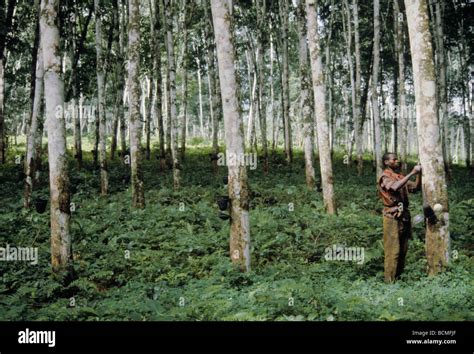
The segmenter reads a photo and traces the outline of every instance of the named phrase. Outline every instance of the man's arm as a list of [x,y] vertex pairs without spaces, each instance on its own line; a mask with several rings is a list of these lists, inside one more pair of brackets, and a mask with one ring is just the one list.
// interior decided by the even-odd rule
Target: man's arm
[[421,182],[422,178],[421,177],[421,173],[419,174],[417,174],[415,182],[409,181],[407,187],[408,185],[408,188],[409,192],[414,193],[421,190]]
[[412,176],[417,175],[417,177],[416,184],[421,186],[421,180],[419,177],[421,171],[421,167],[422,166],[418,165],[414,167],[412,171],[401,180],[395,182],[388,187],[388,189],[393,191],[397,191],[404,187]]

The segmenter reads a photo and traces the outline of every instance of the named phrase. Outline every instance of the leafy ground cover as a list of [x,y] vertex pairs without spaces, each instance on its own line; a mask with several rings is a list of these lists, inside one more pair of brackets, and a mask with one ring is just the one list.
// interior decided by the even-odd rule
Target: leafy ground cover
[[[39,261],[36,266],[25,262],[0,262],[0,320],[7,320],[364,320],[474,320],[473,239],[474,182],[465,168],[455,166],[449,188],[452,247],[452,263],[445,273],[429,278],[425,272],[423,222],[414,226],[414,239],[410,242],[406,270],[396,284],[383,284],[382,206],[375,192],[375,178],[369,160],[364,175],[358,177],[355,170],[344,165],[342,156],[335,155],[335,185],[339,211],[337,217],[324,214],[321,193],[306,191],[302,154],[297,153],[293,167],[287,167],[278,154],[272,160],[270,174],[264,175],[260,165],[255,171],[249,170],[251,194],[251,233],[252,271],[245,275],[232,268],[228,254],[229,222],[220,219],[216,199],[227,192],[221,182],[226,170],[221,168],[219,177],[212,174],[207,148],[193,147],[188,150],[183,172],[183,189],[173,192],[171,171],[160,172],[156,158],[144,163],[147,207],[144,211],[132,209],[126,170],[118,160],[110,164],[110,196],[99,197],[99,175],[88,154],[84,169],[79,172],[71,159],[70,166],[74,208],[72,226],[75,279],[67,284],[50,272],[49,209],[44,214],[22,209],[22,186],[21,167],[12,163],[0,169],[0,246],[39,247]],[[363,247],[365,251],[364,263],[328,261],[324,258],[325,249],[335,244],[351,247]],[[411,216],[421,213],[421,194],[411,196]],[[35,195],[48,195],[47,176],[43,176],[42,186]]]

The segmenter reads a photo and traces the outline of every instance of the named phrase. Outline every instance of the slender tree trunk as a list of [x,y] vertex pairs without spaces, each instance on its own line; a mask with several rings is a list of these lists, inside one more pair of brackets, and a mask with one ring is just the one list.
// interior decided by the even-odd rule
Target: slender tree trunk
[[395,26],[395,47],[398,64],[398,93],[399,97],[398,102],[398,113],[397,111],[399,122],[399,140],[400,152],[402,163],[402,171],[405,175],[407,171],[407,145],[408,123],[408,115],[406,101],[405,80],[405,43],[404,36],[405,30],[404,15],[400,11],[398,1],[394,1],[393,4],[394,8]]
[[290,164],[293,159],[291,125],[289,113],[290,106],[289,83],[289,69],[288,36],[288,19],[289,11],[288,0],[279,1],[280,6],[281,32],[281,42],[282,46],[281,50],[282,52],[281,56],[282,62],[282,90],[283,100],[282,104],[283,108],[282,112],[284,132],[285,148],[286,161]]
[[257,57],[258,83],[258,102],[259,118],[262,141],[264,168],[264,172],[267,173],[269,168],[268,163],[268,150],[267,127],[266,106],[266,102],[264,92],[265,68],[264,58],[266,38],[267,37],[266,30],[266,0],[257,0],[257,27],[259,28],[257,46]]
[[196,59],[198,82],[198,88],[199,108],[199,113],[200,131],[201,137],[205,137],[204,129],[203,114],[203,109],[202,88],[202,80],[201,67],[200,60],[197,56]]
[[450,248],[448,198],[444,165],[437,114],[435,67],[433,61],[433,52],[429,25],[427,0],[405,0],[405,4],[409,30],[415,92],[418,135],[420,160],[423,170],[424,210],[433,209],[436,216],[437,222],[428,220],[426,227],[426,249],[428,264],[428,272],[432,275],[437,273],[444,269],[449,262],[449,256]]
[[140,91],[139,74],[140,50],[140,34],[139,27],[140,21],[139,0],[129,0],[128,46],[128,76],[129,108],[130,155],[131,161],[132,202],[133,207],[138,208],[145,208],[144,184],[143,180],[141,142],[140,141],[141,122],[140,113]]
[[[115,96],[114,109],[114,114],[112,126],[111,158],[112,160],[114,159],[118,144],[118,132],[119,124],[124,114],[123,102],[124,86],[124,82],[123,61],[118,57],[114,69]],[[123,55],[123,29],[124,25],[119,12],[120,4],[120,0],[115,0],[113,4],[113,23],[116,24],[116,29],[114,32],[114,41],[116,50],[121,59]]]
[[257,95],[256,91],[257,89],[257,79],[255,71],[254,58],[254,53],[252,53],[251,48],[246,51],[247,62],[248,72],[248,78],[250,91],[249,94],[250,104],[248,116],[247,137],[247,143],[251,150],[254,146],[255,132],[255,120],[257,101]]
[[105,83],[104,76],[105,62],[102,47],[102,27],[100,15],[100,0],[94,0],[95,8],[95,24],[97,67],[97,91],[98,95],[97,102],[99,126],[99,157],[101,181],[101,195],[104,196],[108,194],[108,174],[106,150],[106,126],[105,103]]
[[380,57],[380,0],[374,0],[374,4],[373,8],[374,12],[374,31],[373,62],[372,85],[371,95],[372,95],[373,124],[374,128],[374,148],[376,164],[376,170],[377,182],[383,171],[382,159],[381,142],[380,122],[378,96],[378,81]]
[[364,123],[362,119],[361,108],[361,96],[360,92],[361,84],[361,58],[360,51],[359,28],[358,5],[358,0],[353,0],[352,3],[353,7],[354,25],[354,33],[355,55],[356,66],[355,69],[355,124],[356,134],[357,160],[357,164],[358,176],[362,175],[363,167],[363,129]]
[[314,135],[313,124],[314,124],[313,113],[311,102],[311,86],[309,72],[307,38],[305,5],[303,1],[298,1],[298,23],[299,45],[300,86],[300,106],[303,125],[303,145],[305,165],[306,184],[309,190],[313,190],[315,186],[315,173],[313,165],[313,139]]
[[42,48],[40,43],[37,54],[35,76],[35,84],[33,103],[31,115],[31,119],[27,142],[27,147],[25,163],[26,168],[25,170],[24,201],[24,207],[29,209],[31,202],[31,196],[36,180],[35,176],[36,174],[38,148],[37,143],[41,144],[43,120],[41,113],[43,93],[43,81],[44,69]]
[[[272,155],[274,154],[276,146],[276,123],[275,106],[274,101],[275,103],[274,82],[273,78],[274,76],[274,46],[273,35],[274,34],[270,33],[270,73],[269,81],[270,89],[270,115],[272,122]],[[270,31],[271,33],[272,27],[270,27]],[[269,25],[271,26],[271,21]]]
[[435,27],[436,47],[438,62],[437,69],[438,67],[439,99],[439,120],[442,124],[444,154],[445,168],[449,179],[451,175],[451,169],[452,159],[451,152],[449,148],[448,101],[447,96],[446,73],[445,45],[444,40],[443,19],[444,7],[444,3],[437,1],[435,4]]
[[212,148],[213,160],[212,158],[213,173],[217,175],[218,169],[217,160],[217,156],[219,152],[218,135],[220,112],[219,96],[217,91],[219,84],[217,80],[215,53],[214,31],[210,3],[206,1],[205,5],[207,22],[205,29],[205,33],[207,45],[206,51],[208,68],[209,82],[209,93],[211,97],[211,108],[212,130]]
[[152,8],[152,13],[153,19],[151,22],[150,36],[151,46],[155,55],[153,55],[153,73],[154,95],[153,105],[152,106],[153,114],[157,122],[159,138],[159,154],[161,171],[164,170],[166,165],[166,156],[164,134],[165,136],[162,109],[162,92],[161,88],[162,83],[161,68],[161,50],[160,41],[162,37],[160,29],[160,18],[159,13],[160,11],[158,7],[161,2],[155,1],[150,1],[150,8]]
[[[118,115],[119,111],[120,99],[123,94],[123,87],[121,87],[121,78],[120,71],[121,67],[116,62],[113,72],[113,79],[114,85],[113,85],[115,94],[114,98],[115,100],[114,105],[112,127],[112,134],[111,149],[110,156],[111,160],[115,160],[115,155],[117,148],[119,119]],[[120,5],[119,4],[119,0],[113,0],[113,22],[117,29],[110,29],[114,31],[113,36],[113,40],[115,47],[116,52],[120,54],[121,40],[120,27],[121,27],[118,10]]]
[[6,39],[12,25],[13,15],[16,1],[12,0],[7,0],[7,8],[5,12],[5,1],[0,1],[0,164],[4,164],[6,161],[6,153],[7,143],[4,112],[5,102],[4,103],[5,98],[4,94],[5,88],[5,64],[6,60],[5,55]]
[[70,205],[69,182],[67,167],[65,120],[63,109],[58,109],[64,107],[64,85],[61,75],[61,59],[59,51],[59,32],[56,24],[57,18],[58,0],[41,0],[41,16],[40,21],[42,50],[44,63],[44,78],[46,105],[46,123],[48,134],[48,151],[50,186],[51,230],[51,259],[53,271],[57,272],[62,270],[71,271],[72,261],[72,247],[70,231]]
[[[235,55],[232,36],[232,1],[224,0],[211,0],[212,12],[216,41],[219,72],[225,130],[226,146],[226,156],[232,155],[237,156],[244,153],[243,122],[240,114],[239,91],[235,69]],[[249,213],[249,193],[247,179],[247,168],[238,164],[228,164],[228,181],[231,215],[230,238],[230,255],[232,262],[245,271],[250,271],[250,236]]]
[[[352,121],[348,120],[349,126],[350,137],[348,143],[348,166],[352,164],[353,139],[351,134],[356,134],[353,125],[357,121],[356,98],[356,83],[354,75],[353,61],[352,56],[352,36],[351,15],[348,0],[344,0],[344,4],[346,16],[347,23],[346,46],[346,53],[348,62],[351,87],[351,97],[352,117]],[[343,25],[344,33],[346,33],[345,26],[343,20]]]
[[169,89],[168,102],[168,110],[169,126],[171,130],[171,152],[173,172],[173,182],[175,190],[180,188],[180,170],[181,168],[179,160],[179,155],[177,149],[177,126],[176,95],[175,61],[172,29],[173,23],[173,16],[171,10],[170,0],[164,0],[165,21],[166,35],[166,43],[168,63],[168,85]]
[[333,214],[337,213],[334,192],[334,186],[331,155],[329,137],[329,126],[326,113],[324,74],[322,64],[322,59],[318,29],[317,10],[317,2],[314,0],[306,0],[306,11],[307,21],[308,41],[310,53],[314,100],[317,124],[318,135],[319,155],[324,204],[328,213]]
[[181,126],[181,137],[180,158],[183,162],[185,158],[186,141],[187,121],[188,78],[188,74],[187,70],[188,62],[188,52],[187,48],[188,34],[187,27],[186,6],[186,2],[187,1],[183,0],[181,5],[183,14],[182,25],[181,31],[183,32],[183,36],[182,51],[181,55],[182,57],[181,73],[182,83],[182,99],[180,108]]

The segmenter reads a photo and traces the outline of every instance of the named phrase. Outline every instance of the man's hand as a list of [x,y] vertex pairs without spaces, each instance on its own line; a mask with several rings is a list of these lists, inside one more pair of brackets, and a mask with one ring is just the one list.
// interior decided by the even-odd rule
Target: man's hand
[[415,175],[419,174],[420,172],[421,174],[422,169],[421,165],[416,165],[412,170],[410,174]]

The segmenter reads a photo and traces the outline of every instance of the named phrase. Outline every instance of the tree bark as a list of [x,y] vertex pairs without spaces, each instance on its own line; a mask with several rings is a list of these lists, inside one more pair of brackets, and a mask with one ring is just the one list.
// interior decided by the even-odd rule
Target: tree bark
[[262,139],[263,156],[264,166],[264,172],[267,173],[269,168],[268,163],[268,150],[267,127],[266,104],[264,93],[265,66],[264,57],[267,36],[266,29],[266,24],[265,20],[266,16],[266,0],[256,0],[257,8],[257,27],[259,28],[257,44],[257,56],[258,86],[258,106],[260,127]]
[[308,41],[310,53],[314,100],[316,115],[318,135],[319,155],[324,204],[328,213],[333,214],[337,213],[334,192],[334,186],[330,145],[329,138],[329,126],[326,113],[325,98],[325,91],[324,74],[322,64],[322,58],[318,31],[317,8],[317,2],[314,0],[306,0],[306,11],[307,21]]
[[188,38],[187,21],[188,21],[186,16],[187,8],[186,2],[187,1],[183,0],[181,5],[183,17],[182,22],[182,26],[181,31],[183,32],[183,36],[182,51],[181,55],[182,59],[182,65],[180,65],[182,82],[180,114],[179,115],[181,118],[181,136],[180,157],[181,161],[184,161],[185,157],[186,142],[187,120],[187,110],[188,88],[188,51],[187,44]]
[[289,85],[289,74],[288,33],[289,35],[288,26],[288,19],[289,11],[288,0],[279,1],[280,6],[281,36],[282,54],[281,52],[282,70],[282,94],[283,98],[282,105],[282,113],[284,133],[285,153],[287,163],[292,163],[293,158],[291,125],[289,113],[290,106]]
[[159,1],[151,1],[150,3],[156,5],[152,13],[153,17],[153,21],[151,21],[151,29],[150,33],[151,47],[154,53],[153,58],[153,74],[154,96],[153,104],[152,106],[153,114],[157,122],[159,138],[159,154],[161,170],[164,170],[166,165],[166,156],[164,134],[165,136],[162,109],[162,92],[161,88],[162,83],[161,68],[161,52],[160,39],[163,37],[160,30]]
[[400,11],[398,0],[393,2],[395,22],[395,48],[398,65],[398,109],[397,113],[399,122],[399,141],[400,153],[402,164],[402,171],[405,175],[407,171],[407,145],[408,123],[408,119],[406,101],[405,80],[406,82],[405,73],[405,42],[404,38],[405,28],[404,15]]
[[374,9],[374,34],[373,57],[372,88],[371,90],[373,115],[374,137],[374,148],[376,164],[376,178],[377,182],[383,171],[382,159],[381,142],[380,119],[378,97],[378,81],[380,57],[380,0],[374,0],[373,11]]
[[303,145],[305,165],[305,169],[306,183],[309,190],[313,190],[315,186],[315,173],[313,165],[314,160],[313,153],[314,123],[313,112],[311,102],[311,86],[309,74],[308,53],[305,6],[304,2],[299,0],[298,3],[298,23],[299,45],[300,86],[300,107],[303,125]]
[[437,117],[436,82],[435,69],[433,61],[433,52],[429,25],[427,0],[405,0],[410,40],[415,91],[416,107],[420,161],[423,169],[423,186],[425,209],[432,208],[438,221],[432,222],[428,221],[426,227],[426,250],[428,265],[428,273],[432,275],[442,271],[449,262],[450,240],[448,227],[449,223],[448,198],[442,149],[440,137],[440,129]]
[[179,189],[181,181],[180,172],[181,167],[179,160],[179,155],[177,149],[177,132],[178,128],[176,102],[176,93],[175,62],[173,38],[172,28],[173,24],[173,16],[171,10],[170,0],[164,0],[166,42],[168,71],[168,88],[169,93],[168,98],[168,125],[171,130],[171,151],[173,174],[173,179],[174,189]]
[[105,103],[105,62],[103,54],[102,41],[102,27],[100,10],[100,0],[94,0],[95,16],[96,52],[97,63],[96,67],[97,73],[97,102],[99,125],[99,156],[101,183],[101,195],[104,196],[108,194],[108,174],[106,150],[106,126]]
[[5,64],[6,60],[5,55],[6,39],[12,25],[13,18],[13,14],[16,2],[15,0],[8,0],[6,12],[4,6],[6,1],[0,1],[0,163],[3,164],[6,162],[6,139],[4,109],[5,101],[4,103],[5,79]]
[[[215,33],[223,111],[226,143],[226,156],[232,155],[239,156],[244,153],[243,123],[240,113],[239,92],[235,69],[235,55],[232,34],[232,1],[224,0],[211,0],[212,12]],[[246,166],[238,164],[228,164],[228,183],[231,213],[230,240],[230,255],[232,262],[244,271],[250,271],[250,236],[249,213],[249,195]]]
[[29,208],[31,204],[31,196],[36,180],[35,176],[37,172],[36,170],[38,157],[37,154],[39,150],[37,144],[41,144],[43,128],[43,119],[41,113],[44,85],[43,81],[44,71],[43,53],[42,52],[41,44],[39,44],[36,60],[36,64],[34,88],[34,93],[30,124],[28,133],[26,157],[25,162],[25,175],[26,175],[24,187],[24,207]]
[[362,175],[363,167],[363,129],[364,123],[362,119],[361,106],[361,60],[360,49],[359,28],[358,5],[358,0],[353,0],[352,3],[353,8],[354,24],[354,33],[355,55],[355,61],[356,63],[355,70],[355,125],[356,135],[355,133],[356,141],[357,164],[358,176]]
[[64,85],[61,75],[61,57],[59,51],[59,32],[56,23],[58,14],[56,10],[59,6],[58,0],[42,0],[40,24],[42,49],[44,65],[44,78],[46,109],[46,123],[48,134],[48,151],[50,186],[51,232],[51,260],[53,272],[57,272],[62,270],[71,271],[72,261],[72,247],[70,231],[70,205],[69,182],[67,166],[65,119],[64,118]]
[[129,0],[128,46],[128,70],[129,112],[130,153],[131,165],[132,199],[132,205],[136,208],[145,208],[144,184],[143,179],[141,143],[140,140],[141,132],[140,101],[139,66],[140,60],[140,23],[139,0]]
[[448,100],[447,95],[446,72],[445,45],[444,40],[443,20],[444,6],[444,2],[437,1],[435,4],[435,31],[437,59],[438,79],[439,89],[438,87],[439,97],[438,95],[439,103],[439,120],[442,125],[444,154],[445,168],[449,179],[451,175],[452,153],[450,149],[448,115]]
[[354,130],[354,124],[357,120],[356,103],[356,83],[354,75],[354,71],[352,55],[352,35],[351,14],[349,6],[348,0],[344,0],[344,4],[346,16],[347,24],[347,34],[345,28],[346,28],[344,20],[343,22],[343,27],[346,39],[346,53],[348,62],[351,87],[351,96],[352,118],[351,122],[348,118],[349,130],[349,136],[347,149],[348,151],[348,165],[349,167],[352,163],[353,140],[352,135],[357,133]]
[[209,81],[209,88],[211,99],[211,108],[212,130],[212,148],[213,160],[212,158],[213,173],[217,175],[218,169],[217,160],[216,158],[219,152],[218,138],[219,122],[221,114],[221,107],[219,103],[219,96],[217,91],[219,83],[217,80],[215,53],[214,31],[210,4],[207,0],[205,4],[207,23],[206,22],[205,33],[207,44],[206,52],[207,58]]

